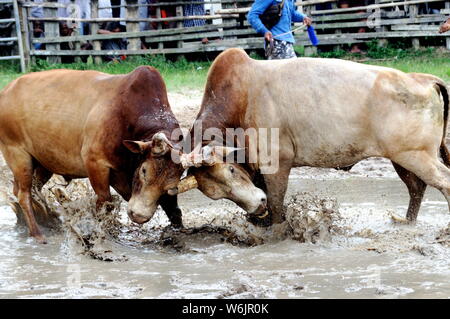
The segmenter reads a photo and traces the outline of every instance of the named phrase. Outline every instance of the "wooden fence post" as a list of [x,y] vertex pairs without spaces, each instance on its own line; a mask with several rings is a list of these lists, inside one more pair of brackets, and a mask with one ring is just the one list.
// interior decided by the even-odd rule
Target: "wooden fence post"
[[15,26],[16,31],[17,35],[17,42],[20,56],[21,56],[20,62],[21,68],[21,72],[26,72],[29,64],[29,49],[27,49],[27,34],[24,29],[26,28],[26,23],[23,22],[21,11],[17,0],[14,0],[13,3],[14,8]]
[[[176,9],[176,16],[178,17],[182,17],[184,16],[183,11],[183,6],[177,6]],[[184,24],[184,21],[181,21],[177,22],[177,28],[183,28]],[[177,41],[177,47],[182,49],[184,41]]]
[[[126,18],[138,18],[138,6],[137,8],[138,1],[136,0],[126,0]],[[132,38],[128,40],[129,44],[127,48],[129,50],[139,50],[141,47],[140,38]],[[140,28],[139,27],[139,22],[131,22],[127,21],[126,26],[127,32],[139,32]]]
[[[91,0],[91,18],[98,18],[98,10],[99,6],[98,4],[98,0]],[[91,23],[91,33],[93,34],[97,34],[99,29],[99,24],[94,22],[95,23]],[[95,41],[92,41],[93,45],[93,50],[101,50],[101,42],[97,40],[93,40]],[[102,62],[102,58],[99,56],[94,56],[94,62],[95,64],[99,64]]]
[[[410,5],[409,8],[410,19],[412,20],[416,18],[418,14],[419,5]],[[412,47],[416,50],[418,50],[420,47],[420,42],[419,38],[415,37],[413,37],[412,40]]]
[[[159,5],[156,10],[156,16],[159,20],[162,16],[161,15],[161,8]],[[159,22],[157,24],[157,29],[160,30],[163,28],[162,24],[163,23]],[[158,49],[163,49],[164,47],[163,42],[159,42],[158,45]]]
[[[388,44],[388,40],[386,39],[378,39],[377,41],[377,45],[380,47],[386,47]],[[377,26],[375,29],[376,32],[381,32],[383,33],[387,31],[389,29],[385,26]],[[380,4],[380,0],[375,0],[375,4]],[[382,9],[383,11],[385,10],[380,8],[380,16],[379,18],[381,19],[381,13]],[[377,19],[377,17],[374,18]]]
[[[59,28],[59,22],[51,22],[49,21],[44,23],[45,33],[45,37],[60,37]],[[44,7],[44,17],[57,17],[57,8]],[[60,51],[60,44],[56,43],[46,44],[46,49],[50,51]],[[61,61],[60,57],[56,56],[47,56],[47,62],[51,64],[60,63]],[[48,2],[57,2],[57,0],[48,0]]]
[[25,68],[27,71],[30,67],[31,60],[30,57],[30,39],[31,39],[29,31],[28,16],[28,9],[19,5],[19,14],[21,26],[23,47],[24,52],[24,56]]
[[[447,36],[446,39],[446,49],[449,50],[450,50],[450,36]],[[450,9],[450,1],[446,1],[445,3],[445,7],[446,9]]]

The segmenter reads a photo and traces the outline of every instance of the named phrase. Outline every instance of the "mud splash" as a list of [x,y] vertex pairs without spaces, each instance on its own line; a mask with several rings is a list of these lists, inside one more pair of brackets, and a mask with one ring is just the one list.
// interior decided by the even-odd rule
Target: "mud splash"
[[[62,228],[60,232],[46,233],[49,245],[38,245],[28,238],[26,229],[15,227],[16,217],[7,204],[12,199],[12,175],[0,157],[0,297],[19,298],[89,298],[96,297],[117,298],[336,298],[447,298],[450,294],[450,217],[447,204],[439,193],[431,188],[427,189],[417,225],[392,224],[391,213],[404,217],[409,199],[406,188],[398,178],[389,161],[381,159],[369,159],[358,164],[349,172],[308,168],[293,169],[288,189],[286,222],[267,229],[255,227],[247,222],[244,211],[228,201],[211,201],[196,190],[180,195],[179,204],[183,211],[184,230],[173,230],[163,211],[159,209],[150,222],[144,225],[135,225],[125,215],[126,203],[115,198],[112,204],[98,215],[93,214],[94,195],[87,179],[72,181],[66,188],[63,180],[54,177],[43,189],[43,199],[58,213]],[[196,114],[196,105],[200,105],[201,95],[187,98],[180,94],[170,101],[183,127],[187,128]],[[78,281],[68,280],[75,275]]]
[[332,233],[338,230],[337,223],[341,218],[339,211],[339,204],[335,198],[324,197],[304,192],[293,195],[287,202],[286,217],[288,223],[291,229],[292,238],[303,243],[314,243],[328,241],[331,239]]

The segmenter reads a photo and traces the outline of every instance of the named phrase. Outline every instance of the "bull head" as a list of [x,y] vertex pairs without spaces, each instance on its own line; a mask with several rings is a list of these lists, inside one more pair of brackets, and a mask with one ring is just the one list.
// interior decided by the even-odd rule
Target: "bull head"
[[259,216],[266,212],[266,206],[267,202],[265,193],[254,185],[249,175],[244,168],[237,164],[233,163],[227,163],[223,160],[234,152],[240,150],[240,148],[207,145],[200,149],[200,151],[194,151],[188,154],[180,154],[180,162],[185,171],[183,175],[187,175],[188,169],[191,174],[187,178],[182,178],[177,188],[179,194],[194,188],[197,188],[207,196],[213,199],[227,198],[233,201],[249,213]]
[[166,193],[174,195],[178,192],[177,187],[183,169],[177,164],[173,162],[168,152],[175,147],[163,132],[158,132],[148,141],[135,141],[127,140],[123,141],[124,146],[128,148],[132,153],[142,154],[140,163],[134,173],[132,188],[132,192],[128,207],[128,214],[131,219],[138,223],[145,223],[152,217],[156,210],[160,197]]

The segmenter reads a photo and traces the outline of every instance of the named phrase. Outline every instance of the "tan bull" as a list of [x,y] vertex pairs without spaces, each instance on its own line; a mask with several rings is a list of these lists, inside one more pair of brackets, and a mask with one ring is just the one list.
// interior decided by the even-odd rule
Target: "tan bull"
[[[384,157],[391,160],[401,179],[405,182],[410,194],[410,201],[407,214],[408,221],[415,221],[427,185],[433,186],[442,192],[450,205],[450,163],[445,142],[449,99],[446,84],[439,78],[424,74],[407,74],[393,69],[356,63],[342,60],[306,58],[270,61],[259,61],[251,59],[242,49],[229,49],[218,56],[210,69],[201,108],[195,123],[201,123],[203,131],[216,127],[225,132],[225,128],[276,128],[279,133],[279,141],[268,146],[279,154],[273,163],[278,165],[276,172],[264,174],[260,171],[267,163],[261,154],[262,148],[254,143],[246,144],[246,162],[240,165],[234,164],[235,170],[246,171],[252,177],[255,184],[267,192],[268,207],[274,223],[283,221],[283,203],[291,168],[305,166],[331,168],[351,166],[361,160],[371,157]],[[196,175],[200,189],[207,189],[211,192],[228,177],[224,173],[228,166],[203,167],[200,172],[193,169],[191,174]],[[249,158],[256,155],[257,160],[250,163]],[[200,178],[199,174],[210,177],[207,179]]]

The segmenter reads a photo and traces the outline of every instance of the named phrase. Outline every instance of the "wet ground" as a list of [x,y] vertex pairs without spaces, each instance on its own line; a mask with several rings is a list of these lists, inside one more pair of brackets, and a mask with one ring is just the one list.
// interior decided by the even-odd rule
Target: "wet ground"
[[[0,298],[13,297],[29,298],[78,297],[183,298],[285,298],[309,297],[314,298],[340,297],[347,298],[396,298],[400,297],[445,298],[450,297],[450,215],[441,195],[433,189],[427,191],[417,226],[394,224],[389,214],[404,215],[408,200],[407,193],[399,179],[390,178],[360,177],[350,175],[344,178],[327,178],[319,179],[291,177],[288,193],[306,192],[302,196],[327,199],[340,206],[329,211],[337,216],[324,232],[329,236],[318,236],[315,244],[294,239],[292,234],[280,238],[269,231],[265,234],[246,225],[241,211],[227,201],[212,202],[196,190],[181,196],[180,203],[185,212],[184,219],[187,226],[223,225],[234,218],[235,228],[246,234],[253,233],[265,243],[252,247],[223,242],[223,238],[215,234],[194,234],[182,236],[182,249],[175,249],[173,245],[166,246],[157,240],[139,241],[139,245],[133,245],[134,237],[126,232],[132,228],[124,215],[121,219],[126,226],[118,240],[106,239],[103,244],[118,260],[111,262],[100,261],[82,253],[81,245],[69,231],[48,235],[49,245],[39,245],[27,238],[25,229],[15,226],[16,217],[9,207],[0,207]],[[169,223],[160,211],[151,223],[134,231],[156,238],[168,230],[163,228]]]
[[[183,222],[189,231],[177,232],[170,228],[164,213],[160,211],[143,228],[131,223],[124,212],[127,205],[117,200],[112,213],[100,222],[92,216],[93,193],[86,181],[72,183],[66,190],[71,200],[59,203],[49,190],[55,183],[45,188],[45,196],[63,216],[62,232],[47,231],[48,245],[39,245],[27,236],[27,230],[16,225],[16,216],[8,204],[11,199],[11,175],[0,156],[0,298],[115,298],[305,298],[448,298],[450,294],[450,215],[444,197],[434,189],[428,189],[416,225],[394,224],[391,214],[404,217],[410,196],[388,161],[380,159],[369,159],[358,164],[349,172],[310,168],[294,169],[291,175],[286,203],[288,207],[288,222],[272,229],[257,228],[247,223],[243,212],[233,204],[225,200],[213,202],[196,190],[180,195],[180,205],[183,210]],[[184,127],[188,127],[195,116],[202,96],[198,91],[190,95],[178,94],[169,96],[174,112]]]

